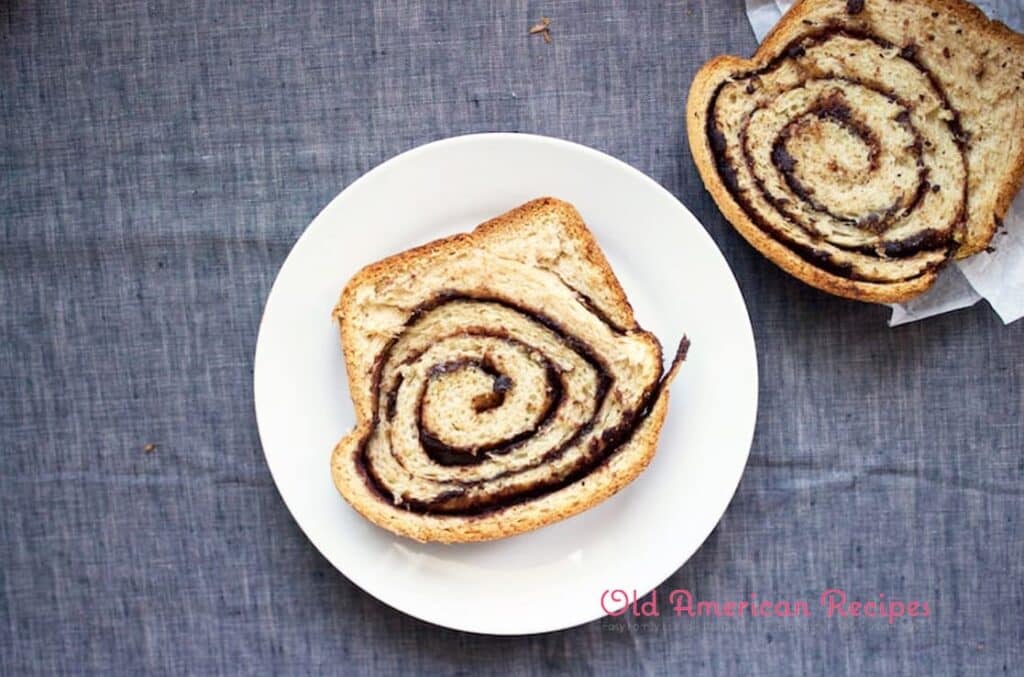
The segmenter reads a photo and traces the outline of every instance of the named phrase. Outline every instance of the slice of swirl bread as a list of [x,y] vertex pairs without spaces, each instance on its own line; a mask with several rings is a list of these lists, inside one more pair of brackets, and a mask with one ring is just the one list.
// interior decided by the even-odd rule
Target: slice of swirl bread
[[1024,37],[985,17],[976,7],[960,0],[800,0],[785,15],[750,60],[721,55],[703,66],[692,83],[686,108],[690,149],[706,187],[728,220],[757,249],[789,273],[826,292],[867,302],[899,302],[918,295],[932,285],[940,268],[951,259],[965,257],[986,249],[1024,177]]
[[357,424],[335,447],[331,461],[332,477],[342,496],[367,519],[390,531],[422,541],[461,542],[495,539],[531,530],[581,512],[615,493],[636,477],[652,459],[667,407],[667,387],[686,348],[685,340],[671,371],[663,375],[661,347],[655,337],[638,326],[623,290],[577,211],[568,203],[544,197],[478,226],[474,231],[433,242],[366,267],[346,285],[336,309]]

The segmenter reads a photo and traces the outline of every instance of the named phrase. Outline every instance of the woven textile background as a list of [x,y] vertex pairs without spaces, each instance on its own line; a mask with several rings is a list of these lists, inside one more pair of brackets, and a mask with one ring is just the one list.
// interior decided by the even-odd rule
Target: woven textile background
[[[1021,675],[1024,645],[1024,321],[1004,327],[985,305],[894,330],[885,327],[888,310],[827,297],[786,276],[745,244],[724,221],[702,186],[685,146],[683,106],[689,82],[702,61],[724,51],[748,55],[756,46],[740,0],[689,2],[267,2],[4,0],[0,13],[0,674],[301,673],[347,671],[386,674],[683,674],[700,669],[716,675],[876,674]],[[568,138],[613,154],[654,177],[694,210],[723,250],[747,299],[759,348],[762,402],[749,466],[728,513],[699,553],[662,587],[687,587],[702,599],[811,598],[833,585],[868,600],[878,595],[930,601],[932,617],[892,624],[874,619],[662,619],[640,629],[611,619],[540,637],[497,639],[443,630],[404,616],[365,595],[329,566],[291,520],[263,461],[252,407],[252,357],[263,301],[292,243],[322,206],[363,172],[405,149],[452,134],[495,130],[525,131]],[[525,30],[542,15],[551,16],[551,45]]]

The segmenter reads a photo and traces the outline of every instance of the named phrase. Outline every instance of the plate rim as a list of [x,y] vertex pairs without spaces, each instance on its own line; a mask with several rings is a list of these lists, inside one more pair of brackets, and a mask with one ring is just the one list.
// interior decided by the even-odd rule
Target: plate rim
[[486,636],[529,636],[563,631],[599,620],[604,614],[590,615],[566,623],[560,622],[535,629],[518,630],[509,628],[480,630],[467,626],[443,622],[400,607],[372,591],[365,580],[358,580],[339,566],[310,535],[286,496],[264,443],[264,435],[259,403],[266,386],[261,387],[260,357],[267,349],[264,329],[271,303],[280,287],[282,276],[293,253],[310,234],[316,224],[348,193],[399,162],[442,146],[495,140],[505,142],[527,141],[556,145],[617,167],[666,195],[700,226],[698,237],[705,237],[720,257],[738,296],[743,316],[744,338],[749,340],[751,404],[749,418],[749,431],[744,437],[744,455],[723,507],[707,531],[670,571],[644,590],[643,595],[657,588],[689,562],[718,526],[732,502],[748,465],[756,428],[759,405],[760,379],[756,340],[747,303],[735,274],[724,254],[704,225],[676,195],[644,172],[624,161],[600,150],[570,140],[538,134],[515,132],[479,132],[444,137],[401,151],[368,170],[344,187],[317,212],[294,242],[275,273],[274,280],[264,300],[253,356],[253,404],[261,450],[277,491],[292,519],[307,540],[334,569],[365,594],[400,613],[437,627]]

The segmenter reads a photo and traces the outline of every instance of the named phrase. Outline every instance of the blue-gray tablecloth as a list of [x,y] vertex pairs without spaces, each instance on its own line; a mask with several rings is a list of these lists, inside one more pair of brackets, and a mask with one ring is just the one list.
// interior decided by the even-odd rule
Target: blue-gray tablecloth
[[[6,0],[0,7],[0,507],[0,674],[264,673],[357,672],[388,674],[687,674],[701,669],[717,675],[877,674],[1020,675],[1024,651],[1024,323],[1003,327],[986,305],[894,330],[886,328],[887,310],[828,297],[786,276],[740,240],[704,192],[685,145],[683,106],[689,82],[701,63],[718,52],[751,53],[755,44],[740,1],[662,2],[270,2]],[[312,216],[345,185],[390,156],[424,142],[462,132],[516,130],[566,137],[618,156],[663,183],[698,215],[729,259],[747,299],[759,347],[762,402],[749,466],[731,508],[702,550],[662,588],[687,588],[701,599],[812,599],[831,586],[857,597],[928,601],[930,617],[889,621],[863,618],[661,618],[643,625],[619,618],[544,636],[503,640],[443,630],[403,616],[362,593],[332,569],[300,532],[277,494],[262,456],[252,409],[252,358],[258,321],[275,272]],[[551,45],[525,30],[542,15],[551,16]]]

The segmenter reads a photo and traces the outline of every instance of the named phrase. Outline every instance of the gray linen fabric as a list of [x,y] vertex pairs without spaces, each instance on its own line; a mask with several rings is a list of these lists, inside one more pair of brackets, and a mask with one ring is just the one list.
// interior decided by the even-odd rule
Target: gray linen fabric
[[[1004,328],[985,305],[895,330],[885,327],[888,310],[830,298],[788,277],[740,241],[704,192],[685,145],[683,106],[691,76],[703,61],[719,52],[751,53],[755,44],[740,1],[415,3],[6,0],[0,7],[0,438],[0,674],[241,673],[515,674],[690,673],[773,675],[847,673],[961,675],[1021,674],[1024,651],[1024,322]],[[337,574],[298,530],[278,495],[262,457],[251,404],[252,355],[261,308],[278,267],[312,216],[345,185],[395,153],[444,136],[488,130],[520,130],[563,137],[607,151],[653,176],[698,214],[734,268],[753,317],[762,377],[760,416],[749,466],[730,510],[702,550],[661,588],[688,588],[701,599],[814,598],[831,585],[864,599],[887,596],[930,601],[932,617],[893,623],[871,619],[662,618],[638,628],[619,618],[539,637],[497,639],[438,629],[383,606]],[[542,14],[551,17],[552,44],[524,33]]]

